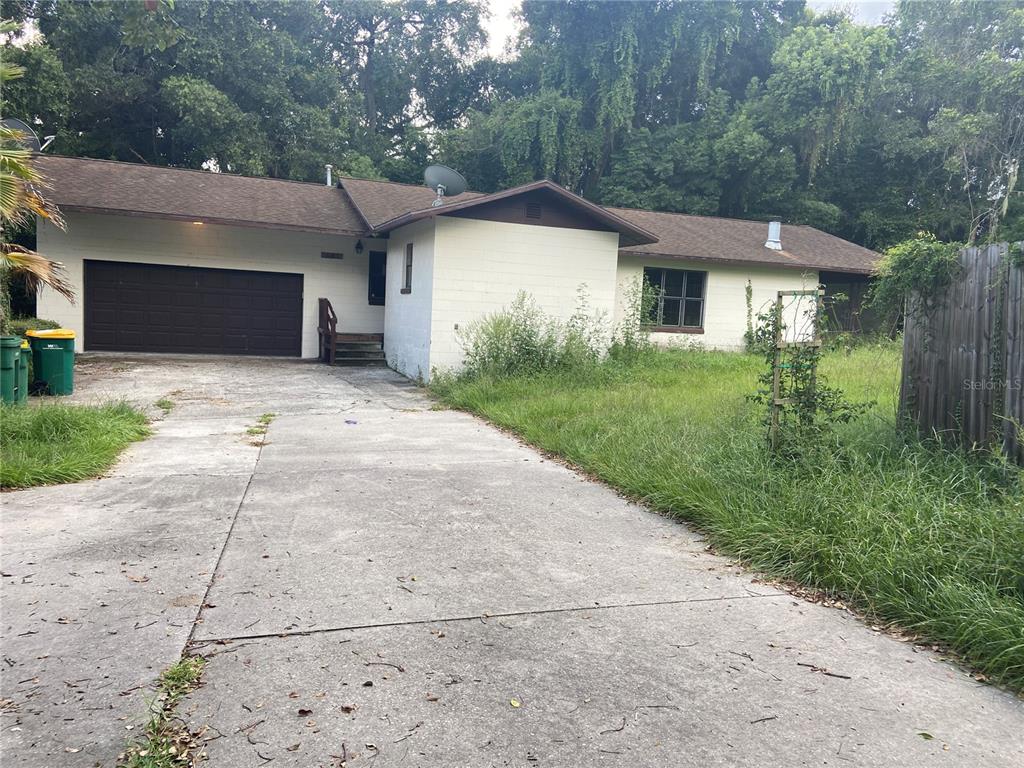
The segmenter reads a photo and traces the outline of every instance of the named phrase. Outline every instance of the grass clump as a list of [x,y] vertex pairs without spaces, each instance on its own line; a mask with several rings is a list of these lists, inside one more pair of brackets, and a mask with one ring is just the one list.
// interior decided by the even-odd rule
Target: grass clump
[[154,406],[162,410],[165,417],[175,407],[175,403],[170,399],[165,397],[155,401]]
[[266,434],[270,425],[276,417],[277,414],[269,412],[261,415],[256,419],[256,424],[246,429],[246,434],[253,437],[258,437],[262,439],[254,440],[251,444],[255,446],[260,446],[264,444]]
[[58,483],[74,482],[99,475],[111,466],[125,447],[148,436],[150,432],[145,414],[125,403],[116,403],[94,406],[44,402],[36,406],[0,405],[0,488],[19,488]]
[[151,703],[151,712],[141,738],[128,746],[118,759],[118,768],[189,768],[199,763],[203,758],[202,749],[196,738],[174,714],[174,710],[180,699],[198,686],[206,662],[201,656],[183,658],[160,675],[157,686],[157,695]]
[[854,401],[874,401],[865,414],[829,432],[823,447],[794,457],[772,456],[766,446],[762,407],[748,400],[765,366],[755,355],[700,350],[647,352],[626,365],[612,357],[590,368],[510,376],[485,375],[437,380],[432,387],[447,405],[474,412],[575,464],[650,506],[695,523],[718,550],[774,577],[794,581],[841,598],[876,621],[903,628],[926,640],[948,646],[991,680],[1024,691],[1024,491],[1021,471],[990,457],[951,451],[901,434],[895,425],[901,350],[897,343],[881,343],[824,355],[821,370]]

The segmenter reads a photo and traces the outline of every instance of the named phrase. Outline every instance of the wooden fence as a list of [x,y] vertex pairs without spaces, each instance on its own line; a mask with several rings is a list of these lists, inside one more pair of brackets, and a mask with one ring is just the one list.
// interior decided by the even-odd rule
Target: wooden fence
[[901,415],[917,425],[922,433],[956,441],[970,447],[984,448],[1001,447],[1005,454],[1024,467],[1024,268],[1006,243],[964,249],[960,255],[962,272],[928,310],[913,301],[905,322],[903,371],[900,398]]

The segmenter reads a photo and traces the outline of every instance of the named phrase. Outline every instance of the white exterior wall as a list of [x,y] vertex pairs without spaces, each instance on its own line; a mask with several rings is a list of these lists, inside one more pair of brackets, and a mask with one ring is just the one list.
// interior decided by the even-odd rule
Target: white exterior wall
[[618,233],[497,222],[441,216],[437,218],[433,269],[434,287],[431,311],[430,370],[456,368],[463,361],[463,352],[457,338],[457,329],[509,305],[521,290],[529,294],[546,314],[564,320],[570,319],[576,308],[577,289],[584,288],[592,312],[604,312],[610,320],[614,312],[618,239]]
[[[435,220],[428,219],[391,231],[388,246],[384,332],[385,355],[390,367],[411,378],[426,381],[430,375],[431,315],[434,285],[435,236]],[[413,242],[413,262],[412,291],[407,294],[400,293],[403,283],[406,245]]]
[[[734,350],[743,349],[747,324],[746,293],[747,280],[751,282],[753,315],[755,324],[758,314],[775,301],[777,291],[813,289],[817,287],[818,271],[802,271],[798,269],[780,269],[756,265],[742,266],[670,259],[657,259],[623,254],[618,261],[618,302],[616,320],[620,320],[625,311],[625,291],[642,277],[644,266],[703,271],[707,273],[705,300],[704,333],[654,333],[650,336],[655,343],[666,346],[699,344],[712,348]],[[786,323],[793,328],[795,322],[791,317]]]
[[[339,332],[381,333],[384,329],[384,307],[368,305],[368,251],[384,249],[384,240],[363,239],[364,251],[360,256],[353,251],[357,238],[292,231],[227,226],[121,216],[70,212],[64,215],[68,226],[64,233],[47,223],[40,223],[37,230],[38,251],[64,264],[79,297],[75,306],[45,288],[38,297],[37,314],[76,331],[78,350],[88,350],[88,339],[84,334],[83,263],[85,259],[213,268],[299,273],[303,275],[303,316],[302,357],[317,357],[318,297],[328,297],[338,315]],[[321,259],[321,251],[344,253],[343,260]]]

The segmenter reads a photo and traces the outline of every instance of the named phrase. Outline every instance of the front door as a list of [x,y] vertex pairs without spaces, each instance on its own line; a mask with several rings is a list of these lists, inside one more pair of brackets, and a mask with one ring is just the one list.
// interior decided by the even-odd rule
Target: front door
[[368,282],[368,304],[380,306],[385,304],[386,273],[386,264],[387,252],[370,251],[369,255]]

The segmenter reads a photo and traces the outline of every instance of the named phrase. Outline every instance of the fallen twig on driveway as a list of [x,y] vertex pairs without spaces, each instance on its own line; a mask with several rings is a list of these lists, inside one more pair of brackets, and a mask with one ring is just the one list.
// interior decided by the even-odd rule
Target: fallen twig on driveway
[[809,663],[797,662],[798,666],[806,667],[814,671],[828,676],[848,680],[853,678],[847,675],[832,672],[825,668]]

